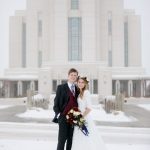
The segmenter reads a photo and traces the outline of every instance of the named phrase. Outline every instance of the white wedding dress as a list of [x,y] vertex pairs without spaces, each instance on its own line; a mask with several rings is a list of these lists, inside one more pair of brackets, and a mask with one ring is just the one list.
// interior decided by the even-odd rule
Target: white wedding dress
[[[95,126],[90,114],[90,112],[85,118],[87,123],[86,125],[89,132],[89,135],[87,136],[84,135],[78,127],[76,127],[74,128],[74,132],[72,144],[72,149],[70,150],[84,150],[82,149],[89,150],[106,150],[106,148],[101,136],[100,137],[100,132],[97,131],[96,126]],[[90,94],[88,90],[85,90],[84,93],[82,100],[79,96],[78,101],[78,106],[82,113],[83,112],[84,112],[87,107],[91,109],[91,101]]]

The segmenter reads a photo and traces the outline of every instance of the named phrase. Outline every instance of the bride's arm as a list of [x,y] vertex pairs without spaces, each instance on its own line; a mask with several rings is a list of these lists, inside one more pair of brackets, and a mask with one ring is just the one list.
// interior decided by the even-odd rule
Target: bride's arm
[[91,96],[89,91],[86,91],[85,95],[86,105],[85,112],[84,110],[83,115],[84,117],[90,113],[91,109]]
[[83,117],[84,117],[90,113],[91,109],[90,108],[86,108],[86,109],[83,113]]

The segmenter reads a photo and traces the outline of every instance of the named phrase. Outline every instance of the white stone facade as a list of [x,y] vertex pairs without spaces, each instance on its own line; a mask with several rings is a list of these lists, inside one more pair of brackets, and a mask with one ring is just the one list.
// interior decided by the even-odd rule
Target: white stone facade
[[[141,65],[141,23],[140,16],[136,15],[133,10],[125,10],[123,4],[123,0],[42,0],[27,0],[27,6],[26,10],[20,11],[16,11],[15,16],[10,17],[10,69],[6,70],[4,78],[1,78],[2,82],[11,81],[17,81],[17,95],[22,96],[26,89],[19,88],[24,86],[24,81],[28,81],[31,88],[40,91],[38,92],[48,97],[51,94],[55,92],[57,85],[63,82],[67,77],[68,70],[73,67],[77,69],[79,73],[88,77],[90,81],[90,89],[91,93],[100,95],[101,96],[114,94],[119,91],[114,90],[119,83],[120,86],[120,81],[124,81],[123,86],[127,84],[129,86],[122,91],[128,96],[142,96],[146,91],[146,89],[141,88],[141,94],[137,95],[133,93],[134,86],[138,86],[137,82],[142,82],[150,79],[149,77],[145,79],[144,76],[144,70]],[[135,79],[135,76],[140,76],[140,79]],[[133,85],[132,80],[135,80],[135,85]],[[131,79],[127,79],[129,75]]]

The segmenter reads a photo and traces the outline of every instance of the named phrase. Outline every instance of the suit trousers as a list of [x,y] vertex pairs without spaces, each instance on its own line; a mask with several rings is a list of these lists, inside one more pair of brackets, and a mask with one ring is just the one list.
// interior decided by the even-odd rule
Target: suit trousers
[[58,120],[59,126],[58,139],[57,150],[64,150],[65,144],[66,142],[66,150],[71,150],[72,145],[72,141],[73,135],[74,127],[72,127],[68,122],[67,124],[66,117],[62,115],[60,115]]

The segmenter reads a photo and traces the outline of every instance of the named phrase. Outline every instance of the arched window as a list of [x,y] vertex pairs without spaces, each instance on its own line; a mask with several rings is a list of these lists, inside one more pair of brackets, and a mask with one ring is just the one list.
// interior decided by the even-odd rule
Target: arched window
[[82,56],[82,48],[81,33],[82,35],[81,26],[82,26],[81,23],[81,18],[79,17],[71,17],[69,18],[68,31],[68,37],[69,35],[68,42],[69,43],[68,46],[69,46],[68,49],[68,55],[69,61],[80,61]]

